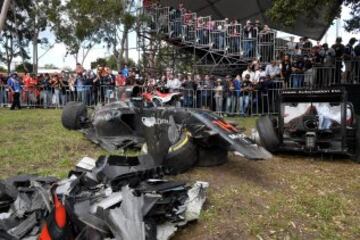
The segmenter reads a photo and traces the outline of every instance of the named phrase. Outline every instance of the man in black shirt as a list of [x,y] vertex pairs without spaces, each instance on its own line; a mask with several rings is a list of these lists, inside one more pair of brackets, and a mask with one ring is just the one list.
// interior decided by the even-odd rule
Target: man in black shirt
[[283,80],[284,78],[284,82],[287,88],[288,85],[289,87],[289,82],[292,72],[292,64],[289,55],[286,55],[284,58],[284,60],[281,65],[281,76]]
[[335,79],[335,83],[337,84],[341,82],[341,75],[342,61],[345,50],[345,46],[342,43],[342,39],[343,38],[339,37],[336,39],[336,43],[331,47],[333,48],[335,52],[336,62]]
[[355,46],[354,50],[356,57],[360,57],[360,40],[359,40],[357,45]]
[[293,63],[292,66],[292,74],[293,72],[292,78],[291,87],[295,88],[299,88],[303,87],[304,83],[304,76],[305,64],[302,58],[302,57],[299,56]]

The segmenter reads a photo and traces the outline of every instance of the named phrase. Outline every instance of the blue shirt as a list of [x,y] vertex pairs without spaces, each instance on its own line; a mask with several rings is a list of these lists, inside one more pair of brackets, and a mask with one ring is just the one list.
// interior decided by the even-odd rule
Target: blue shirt
[[121,72],[123,76],[127,78],[129,75],[129,71],[127,67],[126,67],[122,69]]
[[238,97],[240,96],[241,84],[242,84],[240,80],[236,79],[233,81],[234,89],[236,92],[236,96]]
[[7,84],[14,92],[19,93],[21,91],[21,87],[20,83],[16,78],[10,77],[7,82]]

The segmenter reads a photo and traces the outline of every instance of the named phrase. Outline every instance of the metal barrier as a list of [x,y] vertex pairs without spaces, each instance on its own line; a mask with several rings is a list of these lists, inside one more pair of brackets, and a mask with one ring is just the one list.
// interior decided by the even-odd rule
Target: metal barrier
[[227,53],[232,56],[241,56],[242,54],[241,41],[242,43],[242,25],[240,24],[231,24],[227,26]]
[[182,23],[183,25],[183,19],[181,11],[176,9],[172,9],[169,13],[169,28],[170,30],[169,37],[175,39],[182,38],[183,32]]
[[195,45],[199,47],[203,47],[208,48],[210,45],[210,33],[212,28],[212,24],[211,17],[209,16],[207,17],[200,17],[198,18],[196,23],[195,34],[196,38]]
[[216,20],[218,21],[212,21],[211,26],[212,28],[210,32],[210,45],[212,50],[219,51],[225,51],[226,41],[227,40],[226,35],[226,24],[227,24],[225,20],[220,20],[222,21]]
[[187,43],[194,43],[195,41],[195,25],[197,16],[196,13],[185,13],[187,14],[183,14],[182,19],[183,26],[182,24],[182,31],[183,33],[182,40]]
[[275,49],[274,49],[276,38],[276,32],[274,31],[263,31],[259,33],[258,40],[258,44],[257,44],[259,55],[261,59],[261,61],[266,62],[270,62],[275,59]]
[[344,60],[344,63],[345,71],[342,77],[342,81],[341,82],[345,84],[359,84],[360,82],[360,58],[358,57],[357,59],[353,60]]

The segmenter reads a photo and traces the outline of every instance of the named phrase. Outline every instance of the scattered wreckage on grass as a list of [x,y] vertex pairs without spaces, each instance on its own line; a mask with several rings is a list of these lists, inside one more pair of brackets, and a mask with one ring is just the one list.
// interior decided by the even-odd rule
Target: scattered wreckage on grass
[[206,199],[208,182],[196,182],[192,187],[183,182],[164,180],[164,176],[186,171],[195,165],[204,166],[214,166],[226,162],[228,151],[232,151],[244,157],[254,160],[271,158],[271,154],[248,138],[237,128],[211,112],[202,110],[191,110],[179,108],[147,108],[143,102],[132,101],[113,103],[96,109],[92,114],[88,114],[86,107],[82,103],[71,102],[63,109],[62,122],[65,127],[72,130],[80,130],[86,134],[87,138],[110,151],[129,149],[141,149],[141,154],[135,157],[115,156],[100,157],[97,161],[85,157],[70,174],[68,178],[60,181],[50,177],[20,176],[0,181],[0,239],[9,240],[19,239],[32,240],[86,240],[114,239],[125,240],[165,240],[173,236],[179,227],[199,218],[202,207]]
[[147,166],[162,166],[169,167],[178,172],[183,172],[195,166],[215,166],[226,162],[229,151],[251,160],[258,160],[271,158],[271,154],[248,137],[234,125],[208,110],[178,108],[174,107],[146,107],[142,101],[133,100],[125,102],[121,101],[98,107],[90,114],[86,106],[81,103],[72,102],[65,106],[62,116],[62,122],[64,127],[71,130],[81,130],[87,138],[110,152],[123,149],[141,149],[153,157],[141,163]]
[[70,172],[68,178],[61,181],[51,177],[19,176],[0,181],[0,239],[7,240],[23,239],[28,240],[69,240],[73,239],[84,240],[116,239],[125,240],[167,240],[182,226],[188,222],[198,219],[201,210],[206,198],[208,183],[204,182],[196,182],[192,187],[183,182],[164,180],[163,176],[169,174],[169,169],[162,167],[149,168],[141,165],[138,157],[130,157],[108,156],[99,158],[96,162],[89,158],[85,158],[77,165],[76,169]]

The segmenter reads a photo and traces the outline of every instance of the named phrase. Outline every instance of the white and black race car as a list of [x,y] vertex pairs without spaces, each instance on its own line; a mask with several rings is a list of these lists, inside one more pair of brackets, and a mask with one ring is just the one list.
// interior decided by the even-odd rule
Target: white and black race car
[[141,103],[134,101],[122,101],[95,108],[92,114],[88,114],[87,107],[81,103],[69,102],[63,110],[62,121],[64,127],[71,130],[81,130],[92,141],[109,151],[114,151],[122,149],[136,148],[144,150],[153,158],[144,164],[160,165],[170,167],[181,173],[196,165],[205,166],[219,165],[226,162],[229,150],[236,154],[252,160],[268,159],[272,156],[269,152],[249,138],[233,124],[226,121],[222,118],[209,111],[169,107],[144,107]]
[[357,161],[360,161],[360,97],[359,99],[360,86],[353,85],[345,87],[310,90],[312,89],[285,90],[280,94],[279,109],[279,115],[275,116],[268,116],[260,117],[257,122],[257,138],[256,142],[262,145],[270,152],[288,152],[293,151],[301,153],[337,154],[346,155]]

